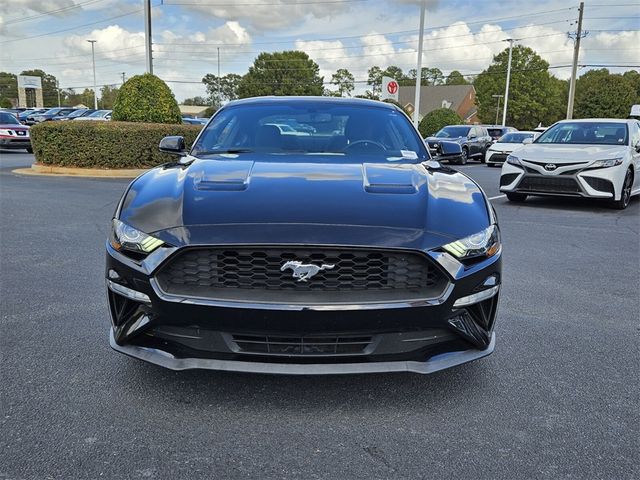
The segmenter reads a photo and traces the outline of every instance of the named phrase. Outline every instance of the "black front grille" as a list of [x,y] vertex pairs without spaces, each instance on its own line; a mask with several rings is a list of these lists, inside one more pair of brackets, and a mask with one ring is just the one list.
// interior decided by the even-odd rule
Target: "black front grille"
[[594,177],[583,176],[582,178],[594,189],[600,191],[609,193],[614,195],[614,186],[612,182],[608,180],[602,178]]
[[368,352],[373,342],[373,336],[285,336],[232,334],[231,341],[240,353],[244,353],[295,356],[351,355],[362,355]]
[[[424,255],[412,252],[381,250],[333,248],[328,247],[308,248],[262,247],[209,247],[187,249],[174,255],[156,276],[159,286],[165,293],[190,297],[251,301],[298,302],[331,301],[340,302],[358,300],[378,301],[417,298],[430,298],[441,292],[447,283],[444,274]],[[325,267],[308,278],[294,278],[292,267],[282,269],[288,262],[297,262],[306,266]]]
[[489,162],[505,162],[508,155],[509,154],[494,154],[489,158]]
[[540,175],[538,176],[525,176],[520,182],[516,188],[520,191],[545,192],[554,193],[579,194],[581,190],[577,182],[574,178],[558,177],[546,176]]
[[519,173],[507,173],[509,174],[505,174],[500,177],[500,186],[505,186],[510,184],[518,177]]

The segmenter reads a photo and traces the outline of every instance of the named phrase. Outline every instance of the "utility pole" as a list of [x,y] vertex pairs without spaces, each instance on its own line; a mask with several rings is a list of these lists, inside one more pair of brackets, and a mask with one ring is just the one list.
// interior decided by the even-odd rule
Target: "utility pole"
[[[588,32],[582,32],[582,24],[584,8],[584,2],[580,2],[577,29],[575,33],[575,38],[573,59],[568,101],[566,119],[572,119],[573,115],[575,92],[576,81],[580,44],[581,38],[585,36]],[[568,34],[571,39],[573,34]]]
[[151,13],[151,0],[144,0],[144,11],[145,33],[145,45],[146,65],[146,69],[147,73],[153,74],[152,42],[152,36]]
[[500,108],[500,104],[501,100],[504,96],[505,95],[496,94],[492,95],[493,98],[497,98],[498,100],[497,104],[496,113],[495,125],[498,125],[499,112]]
[[122,84],[124,84],[126,80],[125,74],[127,73],[125,72],[121,72],[122,80]]
[[87,42],[91,43],[92,53],[93,73],[94,95],[94,109],[98,110],[97,95],[97,84],[96,80],[95,59],[95,51],[94,46],[97,41],[98,40],[87,40]]
[[504,41],[509,42],[509,48],[508,63],[506,83],[505,89],[503,111],[502,126],[506,126],[506,121],[507,109],[509,93],[510,80],[512,57],[512,52],[514,39],[511,38]]
[[414,107],[413,120],[416,128],[418,128],[419,122],[420,96],[421,84],[422,60],[425,18],[426,0],[421,1],[420,21],[418,45],[418,53],[416,75],[416,82],[414,102]]
[[58,80],[56,80],[57,97],[58,99],[58,107],[61,107],[61,100],[60,89]]
[[[220,47],[217,47],[217,84],[218,102],[221,103],[221,88],[220,67]],[[220,105],[217,106],[220,107]]]

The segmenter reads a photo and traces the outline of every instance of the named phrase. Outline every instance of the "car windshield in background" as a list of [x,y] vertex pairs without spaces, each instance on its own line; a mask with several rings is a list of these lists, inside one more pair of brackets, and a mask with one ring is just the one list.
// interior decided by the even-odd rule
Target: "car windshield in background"
[[625,123],[607,122],[595,122],[567,122],[559,123],[549,128],[536,140],[536,143],[567,144],[590,144],[613,145],[627,145],[627,128]]
[[507,129],[497,128],[487,128],[487,130],[489,134],[493,139],[497,139],[501,137],[505,131]]
[[453,138],[464,137],[468,135],[470,128],[461,126],[460,127],[456,126],[449,127],[445,127],[436,133],[435,137],[442,138]]
[[16,117],[12,114],[5,112],[0,112],[0,124],[16,124],[20,125],[20,123]]
[[534,135],[531,133],[507,133],[498,140],[499,143],[522,143],[525,139],[529,138],[533,138]]
[[279,155],[278,161],[288,154],[309,155],[335,155],[336,162],[341,162],[346,158],[367,156],[367,161],[409,162],[416,163],[430,158],[421,140],[405,115],[395,109],[365,105],[339,104],[331,102],[309,101],[310,102],[272,103],[230,106],[221,110],[207,126],[192,150],[192,155],[203,155],[219,153],[236,153],[259,152]]
[[108,113],[110,111],[108,110],[98,110],[87,116],[90,117],[102,117]]
[[67,115],[68,118],[74,118],[82,116],[86,114],[87,110],[88,109],[80,109],[72,112]]

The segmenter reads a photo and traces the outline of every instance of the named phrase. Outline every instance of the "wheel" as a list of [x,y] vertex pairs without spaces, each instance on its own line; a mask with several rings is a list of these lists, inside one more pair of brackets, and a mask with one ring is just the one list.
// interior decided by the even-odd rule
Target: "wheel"
[[481,161],[481,163],[486,163],[486,153],[490,145],[485,145],[485,146],[482,151],[480,159]]
[[525,201],[528,196],[527,194],[517,193],[506,193],[508,200],[512,202],[516,202],[520,203]]
[[633,175],[631,170],[629,169],[626,174],[623,184],[620,200],[615,200],[611,201],[611,207],[617,209],[621,210],[626,208],[630,202],[632,186],[633,182]]
[[26,150],[27,152],[31,154],[33,153],[33,149],[32,147],[28,147]]
[[493,167],[496,165],[493,163],[484,162],[486,163],[488,167]]
[[459,163],[464,166],[467,162],[468,158],[468,150],[465,146],[465,148],[462,148],[462,151]]

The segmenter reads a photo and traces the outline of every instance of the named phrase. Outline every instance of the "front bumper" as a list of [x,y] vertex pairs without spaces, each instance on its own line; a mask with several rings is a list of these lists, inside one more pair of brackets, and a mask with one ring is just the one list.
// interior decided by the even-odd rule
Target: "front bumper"
[[12,137],[0,137],[0,149],[24,149],[31,148],[31,142],[30,138]]
[[500,191],[506,193],[521,193],[531,195],[541,195],[583,197],[598,199],[619,199],[623,182],[627,167],[623,165],[608,168],[586,169],[579,165],[573,165],[565,166],[559,163],[553,172],[545,171],[544,167],[521,160],[522,167],[505,162],[502,168],[500,182]]
[[[492,353],[495,343],[494,327],[498,303],[501,268],[500,254],[467,269],[447,269],[449,284],[440,298],[381,304],[285,305],[207,301],[167,298],[158,287],[153,275],[174,252],[157,252],[158,258],[137,264],[107,245],[108,296],[112,323],[110,345],[118,352],[175,370],[192,368],[282,374],[344,374],[400,371],[430,373],[481,358]],[[496,294],[473,305],[454,308],[455,301],[476,292],[489,277],[496,279]],[[140,293],[138,298],[123,288]],[[363,345],[359,351],[355,343]]]

